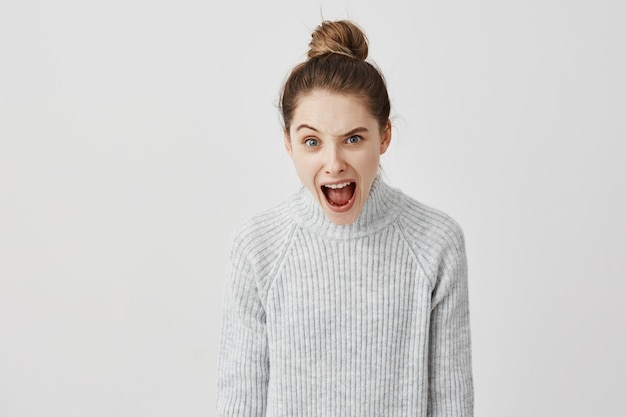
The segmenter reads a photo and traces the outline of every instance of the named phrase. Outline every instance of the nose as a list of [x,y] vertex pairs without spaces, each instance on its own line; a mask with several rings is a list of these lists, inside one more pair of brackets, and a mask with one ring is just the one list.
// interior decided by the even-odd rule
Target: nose
[[342,173],[346,170],[346,162],[341,147],[335,146],[329,146],[326,148],[325,163],[325,173],[329,175],[334,176],[338,175]]

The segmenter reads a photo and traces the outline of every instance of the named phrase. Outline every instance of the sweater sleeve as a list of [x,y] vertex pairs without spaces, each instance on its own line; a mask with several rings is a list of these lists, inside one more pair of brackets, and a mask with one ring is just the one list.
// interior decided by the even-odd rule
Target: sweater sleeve
[[460,228],[456,225],[443,252],[439,270],[437,283],[432,296],[432,303],[429,357],[429,392],[428,417],[473,417],[473,384],[472,377],[467,272],[467,266],[463,234]]
[[244,255],[245,250],[239,245],[234,245],[231,251],[224,297],[222,331],[218,370],[217,415],[221,417],[258,417],[265,416],[269,375],[269,361],[265,311],[260,298],[253,268]]

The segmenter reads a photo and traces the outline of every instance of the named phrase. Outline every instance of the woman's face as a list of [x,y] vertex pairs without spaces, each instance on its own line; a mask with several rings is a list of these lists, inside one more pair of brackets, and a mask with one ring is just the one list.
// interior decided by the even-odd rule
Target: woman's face
[[285,143],[287,150],[293,161],[299,178],[317,200],[327,217],[334,223],[340,225],[350,224],[357,219],[366,200],[378,170],[380,155],[386,151],[391,139],[391,126],[389,120],[382,132],[377,120],[370,114],[360,98],[353,95],[344,95],[323,90],[315,90],[300,98],[294,112],[290,128],[285,134]]

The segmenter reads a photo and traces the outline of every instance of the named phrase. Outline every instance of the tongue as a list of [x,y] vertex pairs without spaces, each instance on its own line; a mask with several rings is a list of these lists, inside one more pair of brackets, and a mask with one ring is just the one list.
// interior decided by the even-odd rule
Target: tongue
[[326,195],[329,201],[334,205],[338,206],[342,206],[348,203],[354,192],[354,183],[352,183],[345,187],[337,189],[327,189]]

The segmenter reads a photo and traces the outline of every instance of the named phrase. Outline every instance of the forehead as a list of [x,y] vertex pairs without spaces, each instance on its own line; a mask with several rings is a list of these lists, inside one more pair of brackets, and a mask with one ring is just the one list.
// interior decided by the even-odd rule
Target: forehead
[[348,95],[330,92],[323,90],[314,90],[300,98],[294,112],[291,125],[291,129],[297,129],[299,125],[304,124],[314,127],[324,133],[334,135],[338,135],[358,127],[366,127],[371,128],[377,124],[376,120],[368,111],[362,99],[354,95]]

